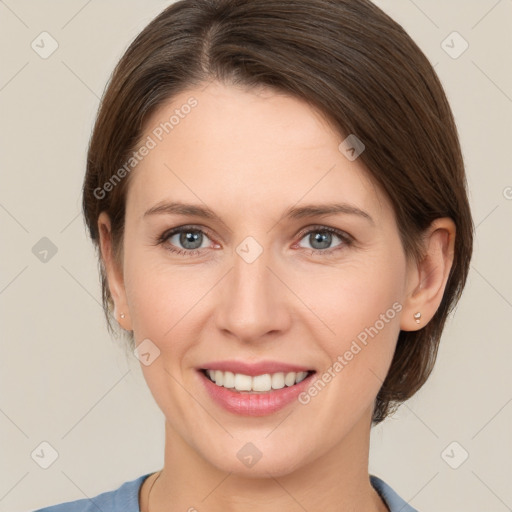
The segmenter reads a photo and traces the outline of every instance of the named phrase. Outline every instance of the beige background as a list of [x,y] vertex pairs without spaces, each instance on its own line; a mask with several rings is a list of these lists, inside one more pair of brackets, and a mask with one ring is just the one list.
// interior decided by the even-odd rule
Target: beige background
[[[109,338],[104,324],[94,251],[86,235],[80,212],[80,193],[88,136],[109,73],[131,40],[169,2],[133,0],[46,1],[0,0],[1,67],[0,71],[1,141],[0,219],[2,238],[0,281],[1,342],[0,375],[0,511],[18,512],[68,500],[90,497],[161,467],[163,459],[163,417],[145,386],[136,360]],[[512,384],[510,374],[512,350],[512,276],[511,271],[512,170],[510,164],[512,97],[512,0],[379,0],[377,4],[404,26],[433,63],[445,87],[457,121],[467,167],[476,232],[475,254],[465,294],[443,337],[436,370],[425,387],[393,417],[373,430],[370,471],[380,476],[422,512],[500,512],[512,509]],[[30,46],[46,30],[60,45],[52,55],[43,60]],[[470,46],[457,60],[447,54],[441,43],[456,30]],[[43,236],[51,240],[58,252],[43,262],[31,251]],[[37,457],[43,441],[48,442],[59,456],[47,470],[40,467],[44,457]],[[461,48],[461,39],[447,39],[453,53]]]

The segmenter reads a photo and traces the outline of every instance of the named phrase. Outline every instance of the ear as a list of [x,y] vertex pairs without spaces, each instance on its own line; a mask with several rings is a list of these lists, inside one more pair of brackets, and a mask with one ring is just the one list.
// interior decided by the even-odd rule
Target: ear
[[[121,262],[116,261],[112,245],[111,226],[110,218],[106,212],[101,212],[98,218],[98,228],[100,240],[100,247],[101,255],[107,278],[110,293],[114,302],[114,316],[122,328],[126,330],[132,330],[130,315],[125,290],[123,272],[121,266]],[[125,315],[121,319],[121,313]]]
[[[420,262],[408,261],[407,282],[407,293],[402,312],[400,329],[406,331],[414,331],[422,328],[431,320],[441,303],[451,268],[453,263],[456,228],[452,218],[438,218],[430,225],[423,238],[424,250],[424,256]],[[418,324],[414,316],[417,312],[421,314]]]

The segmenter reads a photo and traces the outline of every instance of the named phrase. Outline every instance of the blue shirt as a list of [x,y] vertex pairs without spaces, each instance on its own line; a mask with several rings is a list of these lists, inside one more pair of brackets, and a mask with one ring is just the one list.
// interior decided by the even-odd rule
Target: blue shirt
[[[60,504],[40,509],[34,512],[140,512],[139,503],[139,491],[143,481],[152,473],[149,473],[131,481],[126,482],[117,489],[112,491],[105,492],[93,498],[87,498]],[[371,483],[387,505],[391,512],[418,512],[404,501],[391,487],[378,477],[370,475],[370,479]]]

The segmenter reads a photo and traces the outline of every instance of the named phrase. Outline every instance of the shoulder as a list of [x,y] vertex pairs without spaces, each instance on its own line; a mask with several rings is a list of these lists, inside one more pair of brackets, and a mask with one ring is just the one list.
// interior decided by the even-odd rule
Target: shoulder
[[39,509],[33,512],[97,512],[100,510],[103,512],[140,512],[139,505],[139,490],[143,482],[152,473],[149,473],[127,482],[123,483],[118,489],[102,493],[94,497],[81,499],[74,501],[59,504]]
[[402,498],[385,482],[381,479],[373,475],[370,475],[370,480],[372,485],[382,498],[389,508],[390,512],[418,512]]

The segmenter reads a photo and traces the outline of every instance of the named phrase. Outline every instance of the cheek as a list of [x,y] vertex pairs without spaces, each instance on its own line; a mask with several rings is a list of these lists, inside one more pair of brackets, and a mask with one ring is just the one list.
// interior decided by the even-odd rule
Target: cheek
[[196,268],[169,264],[164,257],[155,258],[152,254],[134,247],[125,260],[125,285],[136,345],[147,338],[158,347],[159,354],[150,365],[141,365],[144,377],[158,405],[169,417],[186,418],[186,406],[189,402],[189,397],[181,385],[184,376],[182,371],[188,360],[187,354],[194,345],[197,338],[192,321],[202,298],[210,287],[208,277]]
[[373,326],[382,331],[383,337],[388,337],[387,331],[397,332],[405,275],[405,264],[399,256],[389,256],[384,254],[377,258],[355,261],[348,265],[335,268],[331,267],[312,275],[304,282],[303,276],[297,276],[295,285],[299,295],[307,298],[306,302],[316,314],[326,328],[322,329],[323,335],[328,344],[328,352],[332,356],[361,334],[360,338],[364,338],[364,333]]
[[131,314],[132,326],[136,340],[147,338],[154,340],[158,344],[180,326],[180,321],[200,298],[202,292],[198,288],[198,281],[193,269],[166,264],[161,256],[158,260],[149,252],[155,252],[155,247],[147,251],[137,248],[132,248],[126,251],[125,266],[125,286],[127,299]]
[[[369,259],[314,276],[308,281],[316,284],[307,289],[302,284],[301,296],[308,297],[307,302],[329,330],[320,326],[317,341],[327,357],[323,371],[316,376],[319,381],[314,389],[310,388],[303,397],[303,403],[316,400],[314,407],[319,415],[328,410],[339,418],[340,424],[346,421],[346,414],[350,411],[349,417],[356,417],[370,406],[382,384],[391,363],[400,329],[400,318],[402,295],[405,276],[405,260],[397,253],[383,254],[370,261]],[[345,404],[341,409],[339,403]]]
[[[327,266],[308,267],[306,274],[310,276],[305,279],[302,267],[291,273],[285,272],[288,283],[316,316],[319,336],[327,339],[327,349],[331,355],[340,351],[348,341],[364,335],[364,331],[380,321],[381,315],[385,315],[387,320],[393,320],[393,304],[400,300],[403,287],[405,263],[397,252],[374,255],[370,258],[364,256],[351,258],[350,263]],[[148,338],[163,342],[179,332],[186,328],[187,322],[181,321],[189,315],[194,315],[194,310],[218,281],[219,271],[207,265],[179,265],[167,262],[164,255],[157,254],[154,247],[145,250],[135,246],[127,248],[125,262],[125,285],[136,340]],[[386,322],[386,326],[398,322],[397,317],[392,322]],[[179,342],[174,337],[173,345]]]

